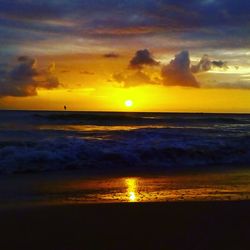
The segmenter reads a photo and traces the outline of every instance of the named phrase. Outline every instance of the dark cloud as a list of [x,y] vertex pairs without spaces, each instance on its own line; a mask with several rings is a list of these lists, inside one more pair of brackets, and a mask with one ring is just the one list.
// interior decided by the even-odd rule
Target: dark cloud
[[22,56],[17,58],[18,63],[14,67],[8,68],[10,67],[0,70],[0,97],[9,96],[15,96],[19,97],[24,96],[32,96],[37,95],[37,89],[41,88],[48,89],[52,89],[58,87],[60,84],[57,78],[53,73],[55,65],[53,64],[49,66],[47,70],[38,70],[36,66],[36,60],[32,58],[26,56]]
[[[149,38],[157,36],[161,38],[165,37],[170,40],[171,36],[180,41],[193,42],[189,49],[206,46],[206,48],[229,48],[240,47],[249,48],[250,44],[249,33],[249,24],[250,2],[246,0],[219,0],[213,1],[203,0],[199,1],[195,0],[186,1],[180,0],[163,0],[159,1],[151,0],[140,0],[136,1],[132,0],[121,1],[113,0],[106,1],[102,0],[91,1],[67,0],[45,0],[37,1],[33,0],[19,1],[0,0],[0,33],[1,31],[0,43],[4,51],[8,50],[15,51],[24,44],[33,42],[33,46],[36,47],[35,41],[58,40],[64,37],[98,39],[108,43],[108,39],[119,39],[120,44],[126,46],[126,41],[132,37]],[[166,49],[179,49],[180,46],[178,42],[165,45]],[[159,49],[160,44],[151,42]]]
[[224,68],[222,69],[227,69],[227,63],[223,61],[219,60],[220,61],[212,61],[209,57],[209,56],[205,54],[200,60],[198,64],[194,65],[192,65],[191,70],[194,73],[196,73],[208,71],[212,69],[213,67]]
[[228,63],[220,60],[218,61],[212,61],[212,64],[217,67],[227,69],[228,68],[227,64]]
[[141,85],[150,84],[160,84],[160,83],[159,79],[152,79],[147,73],[143,71],[143,66],[152,66],[159,65],[159,61],[158,63],[153,57],[149,50],[145,49],[141,50],[139,50],[135,53],[134,57],[130,60],[128,69],[133,69],[137,71],[133,72],[134,73],[129,72],[125,72],[116,74],[113,75],[113,79],[120,84],[121,87],[133,87]]
[[26,62],[30,60],[29,57],[25,56],[19,56],[17,59],[17,61],[22,62]]
[[163,66],[162,71],[163,84],[169,86],[177,86],[194,87],[198,87],[200,86],[196,79],[193,75],[190,68],[190,63],[189,52],[187,51],[183,51],[178,54],[177,54],[173,60],[171,60],[169,64],[165,66]]
[[13,1],[1,0],[1,6],[2,16],[7,17],[14,19],[25,20],[42,20],[53,19],[58,18],[65,14],[65,10],[62,6],[60,7],[56,1],[43,0],[39,1]]
[[120,57],[120,55],[116,53],[112,52],[111,53],[107,53],[103,55],[105,58],[116,58]]
[[135,69],[140,69],[144,66],[146,65],[151,66],[159,65],[159,61],[158,63],[153,57],[149,50],[145,49],[143,50],[139,50],[135,53],[134,57],[130,60],[129,67]]

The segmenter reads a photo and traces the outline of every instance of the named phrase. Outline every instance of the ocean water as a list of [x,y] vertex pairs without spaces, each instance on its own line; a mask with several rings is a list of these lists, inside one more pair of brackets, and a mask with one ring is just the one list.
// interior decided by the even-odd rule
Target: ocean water
[[0,174],[5,174],[72,170],[79,169],[87,173],[100,173],[108,175],[115,173],[122,174],[143,172],[148,173],[164,171],[181,171],[185,169],[200,169],[215,170],[219,167],[229,168],[248,167],[250,162],[250,115],[242,114],[198,114],[164,113],[125,113],[103,112],[58,112],[36,111],[0,111]]

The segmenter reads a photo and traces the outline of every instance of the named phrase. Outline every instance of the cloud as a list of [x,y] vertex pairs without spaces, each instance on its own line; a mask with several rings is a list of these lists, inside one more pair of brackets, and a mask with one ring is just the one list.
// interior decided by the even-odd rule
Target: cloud
[[112,52],[111,53],[107,53],[103,55],[103,57],[108,58],[116,58],[120,57],[120,55],[116,53]]
[[169,86],[177,86],[194,87],[198,87],[200,86],[196,79],[193,75],[190,68],[190,63],[189,52],[187,51],[183,51],[178,54],[175,57],[168,65],[163,66],[161,74],[163,79],[163,84]]
[[38,70],[36,65],[37,63],[35,59],[27,56],[21,56],[17,58],[17,63],[15,66],[2,68],[0,71],[0,97],[11,96],[21,97],[24,96],[32,96],[37,95],[37,89],[42,88],[46,89],[50,89],[57,88],[60,84],[57,78],[54,74],[55,64],[51,64],[46,70]]
[[228,68],[227,64],[228,63],[220,60],[218,61],[212,61],[212,64],[217,67],[227,69]]
[[212,60],[205,54],[196,65],[191,66],[189,52],[187,51],[182,51],[175,55],[174,59],[171,60],[167,65],[163,65],[161,71],[161,77],[155,76],[157,77],[152,77],[144,70],[142,66],[134,68],[138,70],[132,72],[130,71],[125,71],[121,73],[115,74],[111,77],[114,79],[108,81],[116,81],[120,86],[125,88],[148,84],[170,86],[190,87],[201,88],[214,88],[237,89],[250,89],[250,85],[248,81],[228,82],[198,82],[194,73],[205,72],[215,67],[227,69],[227,62],[220,60]]
[[194,73],[202,72],[207,71],[211,69],[212,63],[208,56],[209,55],[203,55],[203,57],[202,57],[197,65],[192,65],[191,70]]
[[[44,0],[40,1],[24,0],[11,1],[7,0],[1,0],[0,17],[1,31],[0,44],[4,44],[0,49],[6,53],[6,51],[13,54],[21,49],[38,50],[37,43],[39,41],[39,52],[48,53],[47,43],[54,42],[56,52],[60,51],[65,52],[65,41],[69,36],[72,43],[77,43],[77,47],[70,44],[66,47],[71,53],[73,49],[81,51],[85,47],[89,51],[94,47],[107,48],[112,48],[115,39],[119,40],[118,47],[128,48],[128,41],[143,44],[142,46],[154,46],[158,49],[162,47],[168,50],[181,48],[184,43],[188,43],[188,49],[207,48],[249,48],[249,12],[250,6],[248,1],[222,0],[187,1],[179,0],[158,1],[152,0],[140,0],[136,1],[130,0],[123,1],[111,0],[107,1],[101,0],[92,1]],[[90,50],[86,44],[78,45],[78,39],[85,39],[91,41]],[[160,44],[159,39],[168,39],[168,43]],[[217,33],[222,30],[220,37]]]
[[250,82],[241,81],[238,81],[234,82],[221,82],[207,83],[203,84],[203,87],[205,88],[209,88],[226,89],[241,89],[250,90]]
[[116,74],[113,75],[113,79],[119,83],[121,87],[126,87],[124,88],[139,86],[139,85],[154,84],[160,84],[160,82],[156,80],[158,79],[153,79],[144,72],[138,70],[135,73],[131,74],[126,74],[125,72]]
[[209,71],[210,70],[214,67],[223,68],[223,69],[227,69],[227,63],[223,61],[219,60],[220,61],[212,61],[206,53],[205,55],[203,55],[198,64],[194,65],[192,65],[191,69],[192,73],[196,73]]
[[143,50],[139,50],[135,53],[134,57],[130,60],[129,67],[135,69],[140,69],[144,66],[146,65],[151,66],[159,65],[159,61],[158,63],[153,57],[149,50],[145,49]]

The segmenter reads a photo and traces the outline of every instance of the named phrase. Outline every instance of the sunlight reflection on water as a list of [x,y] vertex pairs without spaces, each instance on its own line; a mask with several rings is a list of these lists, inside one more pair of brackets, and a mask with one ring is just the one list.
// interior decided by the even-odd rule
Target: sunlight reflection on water
[[249,178],[249,174],[242,176],[235,176],[235,174],[223,174],[223,176],[216,174],[208,174],[202,175],[189,176],[150,177],[109,178],[96,180],[80,180],[62,183],[59,185],[53,184],[54,199],[57,195],[61,197],[64,203],[104,203],[127,202],[154,202],[177,201],[206,200],[245,200],[250,198],[250,189]]
[[165,128],[168,126],[164,125],[120,125],[116,125],[110,126],[112,125],[107,126],[101,125],[40,125],[39,128],[41,130],[55,130],[74,131],[84,132],[107,131],[127,131],[139,129],[156,128]]
[[3,178],[1,183],[4,188],[0,191],[0,203],[6,205],[15,204],[75,204],[98,203],[122,203],[155,202],[187,201],[240,200],[250,200],[250,170],[238,170],[236,171],[228,172],[181,174],[171,174],[167,176],[113,177],[88,177],[77,174],[55,175],[51,174],[42,176],[38,175],[16,176],[12,176]]
[[129,178],[125,179],[125,181],[127,186],[128,200],[130,202],[135,202],[137,199],[137,179],[135,178]]

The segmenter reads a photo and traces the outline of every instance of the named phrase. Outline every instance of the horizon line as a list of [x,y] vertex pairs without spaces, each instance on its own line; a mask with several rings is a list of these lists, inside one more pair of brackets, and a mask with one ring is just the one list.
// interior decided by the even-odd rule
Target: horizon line
[[77,112],[96,113],[102,113],[100,112],[107,113],[158,113],[181,114],[237,114],[250,115],[250,112],[228,112],[222,111],[224,112],[217,111],[219,112],[197,111],[136,111],[122,110],[118,111],[102,110],[60,110],[56,110],[50,109],[52,110],[40,109],[4,109],[0,108],[0,112],[5,111],[14,111],[26,112],[24,111],[31,112],[61,112],[65,113],[70,112]]

